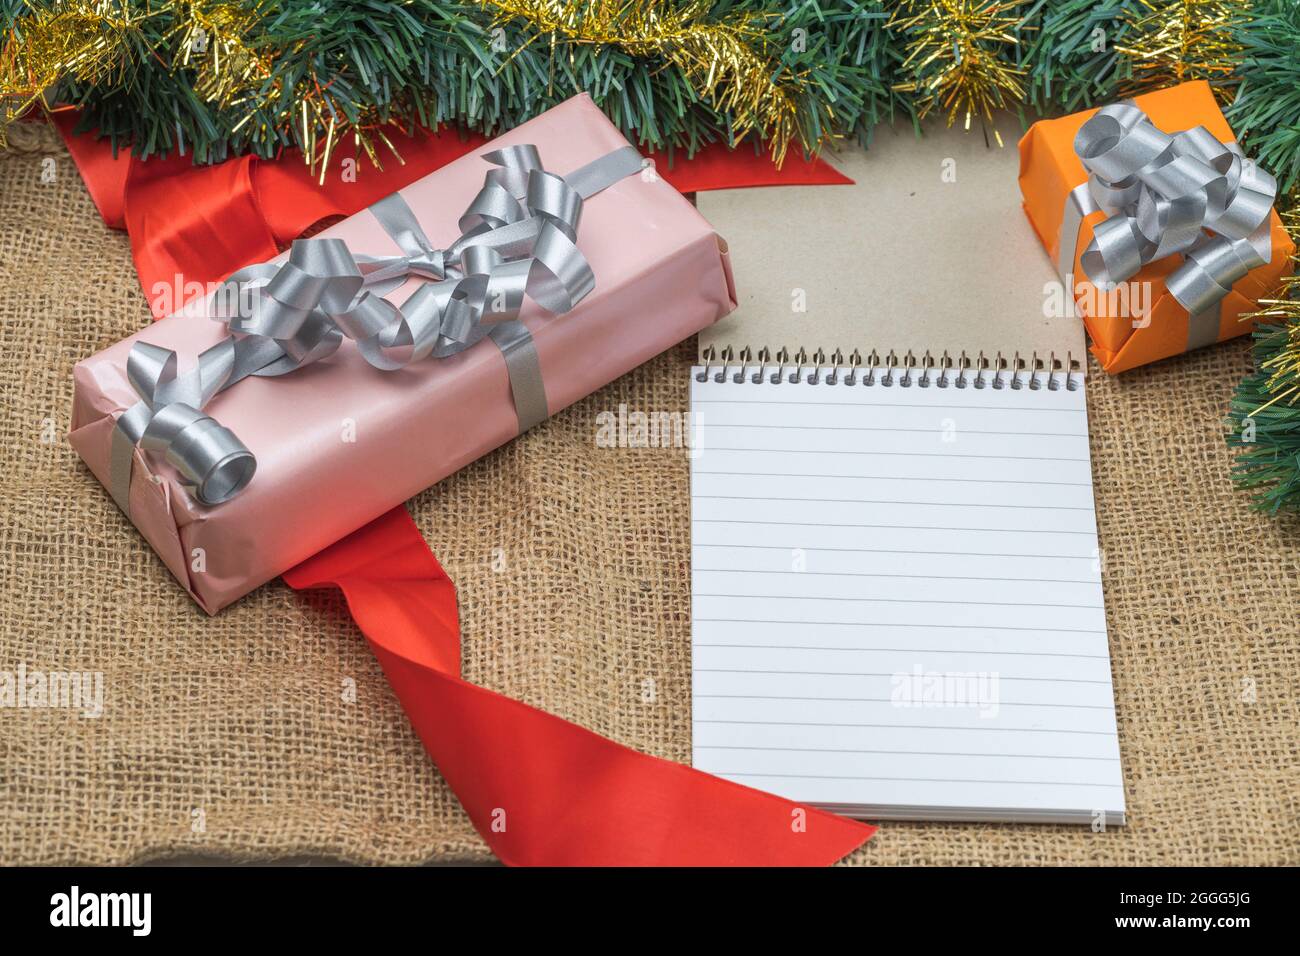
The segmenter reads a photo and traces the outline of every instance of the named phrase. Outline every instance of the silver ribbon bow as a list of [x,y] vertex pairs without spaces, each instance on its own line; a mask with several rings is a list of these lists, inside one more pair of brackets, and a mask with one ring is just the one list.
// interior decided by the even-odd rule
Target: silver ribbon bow
[[[403,253],[385,257],[354,255],[341,238],[295,240],[286,263],[260,263],[235,272],[209,297],[209,315],[226,324],[232,335],[200,355],[196,367],[179,377],[175,352],[143,343],[134,344],[128,358],[128,379],[141,400],[120,416],[113,433],[110,491],[121,508],[130,515],[128,495],[135,447],[163,455],[180,473],[185,489],[205,505],[226,502],[246,486],[257,466],[253,455],[234,434],[200,411],[213,396],[249,375],[280,376],[331,355],[349,337],[370,365],[391,372],[423,359],[450,357],[489,337],[503,353],[521,432],[548,417],[546,393],[532,336],[518,318],[526,296],[552,314],[568,312],[596,287],[593,271],[575,243],[584,200],[643,168],[644,160],[632,146],[616,150],[563,177],[545,171],[535,146],[524,144],[490,152],[481,157],[495,166],[459,221],[460,237],[447,249],[434,248],[406,201],[396,192],[368,208]],[[426,280],[398,307],[383,298],[413,275]]]
[[1073,269],[1082,218],[1099,210],[1109,217],[1098,224],[1080,262],[1090,281],[1103,290],[1128,280],[1147,264],[1173,254],[1184,254],[1185,260],[1166,280],[1167,289],[1190,314],[1189,349],[1218,340],[1219,304],[1237,280],[1272,258],[1269,217],[1276,194],[1276,179],[1246,158],[1237,143],[1222,143],[1201,125],[1172,135],[1157,129],[1139,107],[1127,101],[1103,107],[1079,129],[1073,148],[1090,176],[1088,182],[1076,188],[1067,199],[1058,262],[1059,272],[1067,278]]

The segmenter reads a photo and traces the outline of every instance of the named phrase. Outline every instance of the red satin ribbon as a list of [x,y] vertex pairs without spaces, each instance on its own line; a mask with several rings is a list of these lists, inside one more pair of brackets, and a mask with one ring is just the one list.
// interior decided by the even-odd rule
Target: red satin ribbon
[[492,851],[505,863],[540,865],[827,865],[861,845],[875,828],[701,773],[683,765],[639,753],[554,716],[461,679],[459,635],[455,590],[403,507],[396,509],[284,575],[293,589],[338,586],[425,747]]
[[[644,754],[461,678],[459,626],[454,588],[403,507],[398,508],[283,575],[293,589],[338,586],[426,749],[494,854],[506,863],[545,865],[828,865],[865,843],[876,829]],[[124,154],[114,157],[105,142],[71,134],[73,119],[64,115],[59,125],[106,224],[128,230],[141,281],[159,318],[182,303],[159,290],[218,281],[237,268],[275,256],[280,247],[323,219],[349,215],[479,145],[483,139],[444,132],[397,142],[407,164],[359,170],[356,183],[330,176],[321,188],[296,154],[265,162],[246,157],[197,168],[184,157],[142,162]],[[791,160],[778,172],[765,157],[713,148],[662,173],[682,191],[743,186],[848,182],[822,161]]]

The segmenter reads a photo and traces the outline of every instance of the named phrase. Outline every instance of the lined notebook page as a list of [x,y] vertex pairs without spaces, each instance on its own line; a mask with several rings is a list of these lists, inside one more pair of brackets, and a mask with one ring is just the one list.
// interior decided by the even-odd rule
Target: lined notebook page
[[704,383],[692,372],[693,453],[692,461],[693,761],[699,769],[795,799],[869,817],[1028,820],[1123,823],[1124,803],[1095,524],[1083,380],[1075,376],[1076,390],[918,386],[901,387],[896,369],[892,386],[843,383],[716,381],[715,366]]

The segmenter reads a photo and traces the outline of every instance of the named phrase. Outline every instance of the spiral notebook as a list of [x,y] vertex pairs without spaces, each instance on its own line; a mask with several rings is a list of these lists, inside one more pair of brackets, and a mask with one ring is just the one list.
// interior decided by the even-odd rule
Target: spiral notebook
[[700,338],[700,358],[692,382],[693,762],[700,769],[806,803],[869,818],[1122,824],[1125,811],[1091,478],[1080,323],[1050,307],[1057,278],[1018,205],[1015,150],[987,148],[979,134],[937,128],[919,142],[906,133],[881,132],[870,152],[848,151],[835,160],[857,184],[701,194],[700,209],[730,243],[741,307]]

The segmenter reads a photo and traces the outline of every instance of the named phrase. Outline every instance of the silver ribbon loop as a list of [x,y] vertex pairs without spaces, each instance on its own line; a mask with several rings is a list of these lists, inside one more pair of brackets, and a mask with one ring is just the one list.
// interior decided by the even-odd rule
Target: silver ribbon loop
[[112,433],[110,493],[128,515],[130,476],[135,447],[163,456],[181,475],[183,488],[204,504],[218,504],[234,496],[251,480],[256,468],[255,458],[233,433],[198,410],[240,372],[235,339],[227,339],[200,354],[196,367],[183,376],[178,376],[176,352],[144,343],[135,344],[128,356],[127,378],[141,400],[120,416]]
[[378,257],[360,255],[355,257],[356,264],[365,277],[365,284],[380,295],[396,289],[410,274],[433,280],[445,278],[446,264],[443,251],[434,248],[409,206],[399,194],[394,193],[373,204],[368,208],[403,252],[400,256]]
[[[614,150],[564,178],[545,171],[535,145],[519,144],[482,155],[494,167],[458,222],[462,235],[447,249],[435,248],[399,192],[368,207],[401,251],[397,256],[354,255],[341,238],[295,240],[286,263],[252,265],[231,275],[208,300],[209,316],[225,324],[232,335],[200,355],[196,368],[178,377],[176,353],[141,342],[128,355],[128,379],[141,401],[119,417],[113,436],[110,490],[129,517],[129,487],[135,447],[162,456],[179,471],[185,488],[203,504],[214,505],[232,498],[251,481],[257,462],[236,436],[201,411],[214,395],[250,375],[279,376],[331,355],[347,337],[371,366],[392,372],[424,359],[452,356],[490,337],[504,356],[521,432],[550,414],[532,335],[518,318],[527,297],[552,314],[570,311],[595,288],[595,275],[576,243],[584,200],[644,167],[644,159],[631,147]],[[399,307],[382,298],[413,276],[425,280]]]
[[[1223,144],[1201,125],[1170,136],[1155,127],[1136,105],[1127,101],[1102,108],[1080,128],[1073,147],[1089,175],[1088,190],[1095,205],[1110,216],[1094,228],[1094,236],[1080,261],[1092,283],[1106,289],[1133,277],[1144,265],[1176,253],[1186,258],[1167,280],[1169,292],[1195,319],[1216,307],[1236,282],[1254,268],[1268,263],[1272,256],[1269,217],[1276,195],[1276,180],[1247,159],[1235,143]],[[1077,240],[1077,217],[1068,215],[1071,203],[1067,201],[1060,259],[1072,266]],[[1076,233],[1066,235],[1072,222]]]

